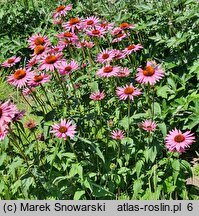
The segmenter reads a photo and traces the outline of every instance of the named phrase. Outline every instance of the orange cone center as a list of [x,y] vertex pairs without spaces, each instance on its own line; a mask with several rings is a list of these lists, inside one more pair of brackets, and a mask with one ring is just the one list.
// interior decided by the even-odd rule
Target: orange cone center
[[108,66],[104,68],[103,72],[105,73],[109,73],[113,71],[113,67],[112,66]]
[[25,77],[26,75],[26,71],[21,69],[17,70],[16,70],[14,74],[14,79],[20,80],[21,79]]
[[45,42],[43,38],[41,37],[37,37],[34,41],[35,45],[43,45]]
[[60,6],[56,8],[56,12],[59,12],[65,9],[65,6],[64,5],[60,5]]
[[154,68],[150,66],[146,66],[144,70],[143,69],[143,74],[146,76],[151,76],[155,73],[155,69]]
[[43,76],[41,75],[36,75],[35,77],[34,75],[34,80],[35,82],[39,82],[43,80]]
[[57,57],[53,55],[49,56],[47,56],[45,60],[46,63],[48,64],[52,64],[56,62],[57,61]]
[[59,132],[63,133],[67,132],[68,128],[67,130],[67,127],[63,126],[60,126],[59,131]]
[[179,143],[184,141],[185,139],[184,135],[180,134],[178,136],[177,134],[174,138],[174,141]]
[[134,92],[134,88],[132,87],[127,87],[126,89],[125,87],[124,93],[127,94],[132,94]]

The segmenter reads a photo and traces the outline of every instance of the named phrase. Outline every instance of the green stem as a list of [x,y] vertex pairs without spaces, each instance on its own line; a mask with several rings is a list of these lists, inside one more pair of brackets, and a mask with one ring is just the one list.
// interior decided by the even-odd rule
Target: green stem
[[128,98],[128,128],[127,135],[129,138],[130,125],[130,98]]
[[50,177],[52,173],[53,163],[54,165],[55,159],[58,153],[59,145],[60,144],[62,140],[59,142],[57,142],[55,148],[52,161],[51,162],[49,176],[47,177]]
[[41,88],[43,91],[45,95],[48,102],[48,103],[52,109],[53,109],[53,108],[50,102],[49,98],[45,89],[43,85],[41,83]]
[[73,153],[74,153],[76,160],[76,162],[78,162],[78,158],[74,148],[74,146],[69,139],[69,137],[67,140]]

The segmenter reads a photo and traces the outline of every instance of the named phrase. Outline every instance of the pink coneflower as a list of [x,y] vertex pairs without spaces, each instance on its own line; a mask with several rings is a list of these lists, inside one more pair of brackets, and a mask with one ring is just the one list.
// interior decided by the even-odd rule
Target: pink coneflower
[[36,124],[37,125],[35,121],[31,119],[30,119],[24,124],[24,128],[31,129],[29,130],[36,128]]
[[60,64],[58,69],[59,69],[60,76],[61,74],[62,76],[65,75],[70,74],[74,71],[78,69],[79,65],[75,60],[73,60],[69,63],[68,63],[64,61]]
[[69,137],[72,139],[73,138],[75,133],[76,133],[76,125],[71,122],[73,121],[66,121],[66,119],[61,119],[61,123],[57,124],[56,123],[52,125],[53,130],[51,130],[51,133],[54,133],[55,136],[59,138],[64,138],[62,139],[66,140],[68,136]]
[[79,18],[75,17],[76,18],[72,18],[67,22],[62,25],[64,29],[67,29],[65,30],[70,31],[70,29],[73,33],[75,30],[76,29],[80,30],[81,28],[81,20]]
[[134,24],[129,24],[125,22],[120,24],[120,29],[124,30],[128,29],[132,29],[135,28]]
[[161,67],[162,66],[157,65],[154,61],[150,61],[152,62],[147,62],[147,64],[145,68],[144,69],[140,68],[137,69],[138,73],[136,75],[136,80],[140,83],[146,84],[149,83],[150,85],[154,85],[155,83],[164,77],[164,72]]
[[114,59],[117,60],[121,59],[126,57],[126,54],[122,51],[115,49],[113,50],[114,54]]
[[5,124],[0,123],[0,141],[4,140],[8,133],[8,126]]
[[105,29],[98,26],[90,30],[86,30],[86,34],[89,36],[99,37],[103,37],[103,34],[104,36],[107,32]]
[[64,54],[60,53],[56,53],[58,54],[46,55],[42,56],[42,61],[39,67],[40,70],[54,71],[56,67],[57,68],[58,68],[60,63],[62,62],[61,57]]
[[130,74],[130,70],[126,67],[124,68],[120,67],[120,69],[116,76],[119,77],[126,77]]
[[36,57],[38,58],[36,59],[40,59],[40,58],[44,53],[45,55],[45,52],[49,49],[45,46],[41,45],[37,45],[34,49],[34,54],[31,56]]
[[47,36],[42,36],[41,34],[37,34],[32,36],[28,39],[29,45],[29,46],[32,50],[33,49],[37,46],[40,45],[44,45],[42,46],[46,45],[46,46],[50,44],[50,42]]
[[105,29],[107,31],[112,29],[114,25],[114,23],[110,23],[102,22],[100,25],[100,27]]
[[91,41],[83,41],[78,43],[77,42],[76,47],[79,48],[85,47],[90,49],[91,48],[96,45]]
[[43,73],[39,73],[41,74],[34,75],[34,76],[28,83],[29,86],[31,87],[35,87],[41,85],[39,84],[43,84],[49,82],[50,78],[50,75],[47,75]]
[[34,90],[34,88],[25,88],[22,90],[22,94],[25,96],[27,96],[31,94]]
[[104,50],[100,53],[97,55],[97,61],[101,63],[107,63],[108,61],[108,63],[113,59],[115,55],[113,51],[114,50],[106,50],[108,49]]
[[17,107],[8,100],[9,101],[3,102],[5,103],[0,103],[0,123],[2,126],[5,122],[6,124],[8,123],[12,121],[12,120],[19,111],[18,111]]
[[97,101],[102,100],[105,96],[104,92],[97,91],[97,92],[92,93],[89,98],[95,101]]
[[139,127],[145,130],[146,131],[150,132],[151,131],[155,131],[155,130],[157,126],[157,125],[154,121],[150,120],[147,120],[143,121],[140,125],[139,123]]
[[119,130],[115,130],[111,132],[111,137],[116,140],[122,140],[125,136],[123,131]]
[[61,53],[63,51],[64,47],[65,46],[52,46],[51,49],[48,50],[48,54],[52,54]]
[[123,40],[125,38],[130,35],[129,33],[127,34],[119,28],[116,28],[110,33],[115,37],[112,41],[112,43],[118,42]]
[[90,16],[92,17],[87,17],[86,19],[82,21],[82,24],[83,28],[89,28],[95,26],[99,23],[99,18],[98,18],[94,16]]
[[129,55],[133,52],[140,51],[138,50],[144,49],[142,48],[144,47],[139,44],[132,44],[128,46],[128,47],[124,49],[124,53],[127,55]]
[[116,76],[120,69],[120,68],[121,67],[108,65],[98,70],[96,73],[99,77],[107,77]]
[[18,57],[14,56],[8,59],[0,65],[3,67],[12,67],[13,66],[21,60],[21,57]]
[[60,39],[66,39],[70,42],[77,42],[79,40],[78,36],[74,33],[66,31],[67,32],[61,32],[57,37]]
[[194,141],[195,143],[195,138],[194,134],[189,131],[187,131],[184,133],[183,133],[179,130],[175,128],[174,130],[170,131],[168,135],[166,136],[165,140],[165,144],[169,151],[174,152],[185,152],[185,149],[190,147],[190,146]]
[[32,67],[36,65],[38,63],[39,59],[35,56],[31,58],[28,62],[26,66],[27,69],[32,69]]
[[29,80],[33,77],[33,73],[28,69],[21,68],[16,70],[15,70],[14,74],[11,75],[7,77],[7,79],[8,83],[15,86],[19,88],[21,88],[26,85]]
[[118,87],[116,91],[116,95],[121,99],[119,100],[126,100],[128,98],[132,100],[133,100],[135,96],[138,96],[142,94],[141,90],[140,89],[136,89],[135,86],[134,88],[131,82],[130,85],[126,85],[125,87]]
[[65,16],[69,10],[70,11],[72,8],[72,4],[70,4],[66,6],[65,5],[61,5],[58,7],[57,7],[55,11],[52,15],[53,18],[55,18],[59,16]]

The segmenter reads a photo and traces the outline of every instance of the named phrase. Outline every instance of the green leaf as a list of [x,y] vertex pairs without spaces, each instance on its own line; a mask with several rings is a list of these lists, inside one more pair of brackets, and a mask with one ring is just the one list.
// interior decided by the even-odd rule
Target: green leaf
[[101,151],[97,146],[96,149],[96,154],[101,158],[104,163],[105,163],[105,159],[102,152]]
[[157,94],[158,96],[163,98],[167,98],[168,93],[168,89],[169,89],[167,85],[165,85],[161,87],[157,87]]
[[163,122],[164,123],[159,123],[158,126],[160,129],[164,137],[166,136],[167,132],[167,128],[165,123]]
[[83,190],[79,191],[76,191],[74,195],[74,198],[72,199],[76,200],[80,200],[80,199],[85,193],[85,191]]

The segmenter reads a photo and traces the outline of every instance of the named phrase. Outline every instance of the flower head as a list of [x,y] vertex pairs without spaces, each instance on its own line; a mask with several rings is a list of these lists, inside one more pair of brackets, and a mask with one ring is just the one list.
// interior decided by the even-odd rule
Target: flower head
[[127,55],[129,55],[133,52],[140,51],[138,50],[144,49],[142,48],[144,47],[139,44],[132,44],[128,46],[128,47],[124,49],[124,53]]
[[130,24],[126,22],[120,24],[120,29],[124,30],[128,29],[132,29],[136,27],[132,24]]
[[14,56],[8,59],[0,65],[3,67],[12,67],[13,66],[21,60],[21,57],[18,57]]
[[63,75],[61,76],[71,74],[72,72],[78,69],[79,65],[75,60],[73,60],[69,63],[68,63],[65,61],[64,61],[60,64],[58,68],[59,70],[60,75]]
[[58,68],[60,63],[62,62],[61,58],[62,54],[60,53],[56,53],[58,54],[50,54],[42,56],[41,63],[39,67],[40,70],[54,71],[56,69],[54,68]]
[[99,26],[96,27],[89,30],[86,30],[86,34],[89,36],[98,37],[103,37],[103,35],[105,35],[107,31],[103,28],[102,28]]
[[32,119],[30,119],[25,123],[24,128],[31,129],[29,130],[34,129],[36,128],[36,122]]
[[76,133],[76,125],[71,122],[73,121],[66,121],[66,119],[61,119],[61,122],[58,124],[56,123],[52,125],[53,130],[51,130],[51,133],[54,133],[55,136],[59,138],[64,138],[62,139],[66,140],[68,136],[69,137],[72,139],[73,138],[75,133]]
[[7,77],[7,79],[8,83],[15,86],[19,88],[21,88],[26,85],[29,80],[33,77],[33,73],[28,68],[27,70],[23,68],[21,68],[16,70],[15,70],[14,74],[11,75]]
[[103,67],[96,72],[96,74],[100,77],[107,77],[116,76],[120,69],[120,67],[116,66],[106,65],[108,66]]
[[109,62],[113,59],[115,55],[113,51],[111,50],[106,50],[108,49],[102,51],[102,52],[97,55],[97,61],[100,63],[105,63]]
[[111,137],[116,140],[122,140],[125,136],[123,131],[119,130],[115,130],[111,132]]
[[49,82],[50,78],[50,76],[43,73],[39,73],[41,74],[34,75],[34,76],[28,83],[29,86],[31,87],[35,87],[41,85],[39,84],[43,84]]
[[70,31],[70,29],[73,33],[75,30],[76,29],[80,30],[81,28],[81,20],[79,18],[75,17],[73,18],[72,18],[67,22],[62,25],[64,29],[67,29],[65,30]]
[[52,15],[53,18],[55,18],[59,16],[60,17],[61,16],[65,16],[69,10],[70,11],[72,8],[72,4],[70,4],[66,6],[65,5],[61,5],[58,7],[57,7],[55,11]]
[[121,99],[119,100],[126,100],[128,98],[131,100],[133,100],[135,96],[138,96],[142,94],[141,90],[140,89],[136,89],[135,86],[134,88],[131,82],[130,85],[126,85],[125,87],[118,87],[116,91],[116,95]]
[[4,124],[0,123],[0,141],[4,140],[8,133],[8,128],[7,124]]
[[155,83],[164,77],[164,72],[161,67],[162,66],[157,65],[154,61],[150,61],[152,62],[147,62],[147,64],[145,68],[144,69],[140,68],[137,69],[138,73],[136,75],[136,80],[140,83],[146,84],[149,83],[150,85],[154,85]]
[[94,16],[90,16],[92,17],[87,17],[86,19],[82,21],[83,28],[89,28],[95,26],[99,23],[99,18],[98,18]]
[[119,77],[126,77],[130,74],[130,70],[126,67],[124,68],[120,67],[120,71],[118,72],[116,76]]
[[194,134],[189,131],[187,131],[184,133],[183,133],[179,130],[175,128],[174,130],[170,131],[168,135],[166,136],[165,140],[165,144],[168,150],[172,152],[185,152],[185,149],[190,147],[190,146],[194,141],[195,143],[195,138]]
[[150,132],[151,131],[155,131],[155,130],[157,126],[155,122],[151,120],[147,120],[143,121],[139,126],[141,126],[139,127],[145,130],[146,131]]
[[41,45],[45,46],[46,44],[46,46],[50,44],[50,42],[47,36],[43,36],[40,34],[34,34],[36,35],[32,35],[28,40],[29,44],[29,46],[31,49],[35,49],[36,46]]
[[8,100],[9,101],[7,101],[3,103],[0,102],[0,123],[1,125],[5,124],[10,123],[15,116],[19,111],[18,111],[17,107]]
[[104,92],[97,91],[99,92],[95,92],[90,95],[90,99],[95,100],[93,101],[98,101],[103,99],[105,96]]

